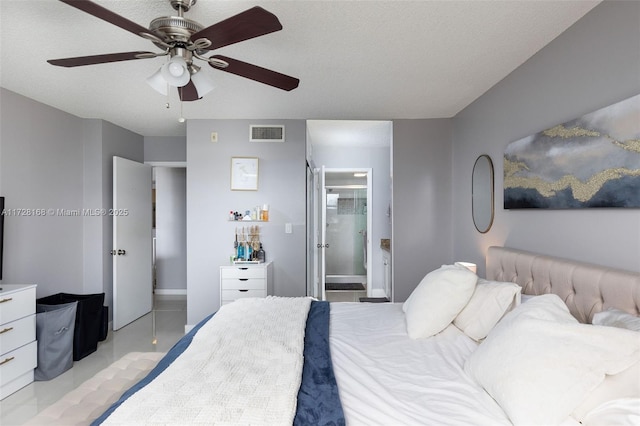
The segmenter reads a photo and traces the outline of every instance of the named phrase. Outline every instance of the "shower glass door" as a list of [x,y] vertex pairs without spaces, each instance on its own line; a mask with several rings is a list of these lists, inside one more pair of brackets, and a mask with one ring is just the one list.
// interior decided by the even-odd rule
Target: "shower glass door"
[[367,232],[367,197],[366,188],[334,187],[327,188],[326,235],[326,244],[329,248],[326,252],[326,275],[330,277],[350,276],[357,280],[366,282],[366,259],[365,255]]

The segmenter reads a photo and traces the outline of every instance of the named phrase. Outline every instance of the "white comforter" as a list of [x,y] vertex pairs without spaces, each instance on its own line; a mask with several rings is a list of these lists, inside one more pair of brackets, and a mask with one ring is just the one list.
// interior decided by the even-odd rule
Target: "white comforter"
[[508,418],[496,402],[463,371],[465,361],[478,345],[452,325],[439,335],[427,339],[411,340],[407,335],[404,315],[400,304],[331,303],[331,335],[330,339],[333,363],[346,419],[348,426],[369,425],[510,425]]
[[297,393],[301,383],[305,327],[311,300],[307,298],[285,298],[269,297],[265,299],[240,299],[221,308],[215,316],[202,327],[183,354],[151,383],[128,399],[103,424],[135,425],[142,424],[223,424],[291,425],[295,414]]

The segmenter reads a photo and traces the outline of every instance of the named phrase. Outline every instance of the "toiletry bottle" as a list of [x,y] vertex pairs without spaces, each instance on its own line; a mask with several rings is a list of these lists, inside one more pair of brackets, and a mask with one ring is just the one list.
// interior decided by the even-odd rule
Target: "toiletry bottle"
[[251,244],[247,243],[246,242],[245,253],[245,259],[249,261],[250,259],[251,261],[252,254],[253,248],[252,250]]
[[266,259],[266,254],[262,246],[262,243],[260,243],[260,247],[258,251],[257,252],[256,259],[262,263],[264,263]]
[[238,245],[237,250],[237,260],[243,260],[245,255],[244,250],[244,243],[240,242]]

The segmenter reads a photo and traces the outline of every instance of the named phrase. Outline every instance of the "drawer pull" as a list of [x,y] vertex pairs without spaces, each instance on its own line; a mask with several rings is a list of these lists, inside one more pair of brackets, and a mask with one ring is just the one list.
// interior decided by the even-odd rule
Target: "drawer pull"
[[6,328],[0,331],[0,334],[2,334],[10,331],[13,330],[13,327],[10,327]]
[[242,292],[247,292],[250,290],[246,289],[240,289],[237,291]]
[[11,361],[16,358],[13,356],[9,358],[7,358],[1,362],[0,361],[0,366],[5,364]]
[[248,281],[248,278],[239,278],[239,281]]
[[8,302],[14,299],[11,298],[7,298],[5,299],[0,300],[0,303],[3,303]]
[[250,268],[246,267],[241,267],[238,269],[243,270],[247,270]]

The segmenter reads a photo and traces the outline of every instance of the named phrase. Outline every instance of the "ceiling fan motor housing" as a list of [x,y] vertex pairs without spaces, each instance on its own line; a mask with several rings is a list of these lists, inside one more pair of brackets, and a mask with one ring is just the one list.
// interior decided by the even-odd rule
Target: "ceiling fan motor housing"
[[197,22],[183,17],[171,16],[156,18],[150,23],[149,30],[160,37],[167,43],[172,44],[178,43],[189,44],[191,35],[205,28]]

